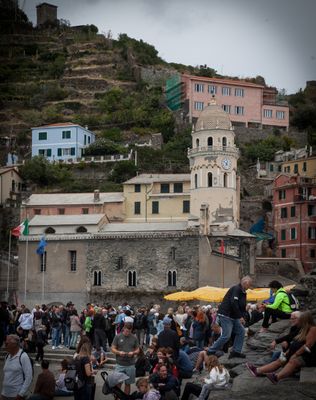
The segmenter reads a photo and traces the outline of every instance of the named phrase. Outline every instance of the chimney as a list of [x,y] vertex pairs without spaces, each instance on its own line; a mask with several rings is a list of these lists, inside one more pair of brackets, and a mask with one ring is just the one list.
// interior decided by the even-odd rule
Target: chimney
[[100,194],[99,190],[94,190],[94,202],[99,202],[100,200]]

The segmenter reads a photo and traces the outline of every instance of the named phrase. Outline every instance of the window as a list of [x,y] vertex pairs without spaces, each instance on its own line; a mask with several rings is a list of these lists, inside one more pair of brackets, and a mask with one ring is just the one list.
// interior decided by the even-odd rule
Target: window
[[119,257],[118,258],[117,265],[117,269],[122,269],[123,267],[123,257],[121,256]]
[[315,216],[316,214],[316,205],[309,204],[308,207],[308,216]]
[[65,208],[58,208],[58,214],[60,215],[64,215],[65,213]]
[[202,111],[204,108],[204,102],[195,101],[194,104],[194,110]]
[[16,185],[15,180],[12,180],[11,185],[11,191],[14,192],[15,192]]
[[87,228],[83,226],[79,226],[76,230],[77,233],[87,233]]
[[141,192],[141,185],[139,184],[135,184],[134,187],[134,191],[137,192]]
[[212,85],[208,85],[208,93],[215,95],[217,92],[217,86]]
[[52,153],[52,150],[50,149],[39,149],[38,152],[39,156],[47,157],[51,157]]
[[304,162],[303,163],[302,171],[305,172],[307,171],[307,164],[308,163]]
[[152,214],[159,214],[159,202],[157,201],[153,201],[152,204]]
[[204,92],[204,84],[196,83],[194,85],[194,91],[197,92]]
[[272,110],[270,109],[264,109],[263,112],[264,117],[267,118],[272,118]]
[[310,252],[310,256],[311,258],[315,258],[315,249],[311,249]]
[[286,194],[285,190],[279,190],[279,200],[283,200],[286,199]]
[[87,135],[84,135],[84,145],[86,145],[87,141]]
[[127,274],[127,285],[130,287],[136,287],[137,283],[137,278],[136,271],[128,271]]
[[55,234],[55,232],[56,232],[54,228],[50,227],[49,227],[45,229],[45,233],[48,234]]
[[228,179],[227,173],[224,173],[223,180],[223,185],[226,189],[227,185]]
[[199,139],[196,139],[196,147],[199,147]]
[[285,166],[284,168],[284,172],[290,173],[290,166]]
[[222,146],[225,147],[227,146],[227,139],[228,138],[224,137],[222,139]]
[[269,168],[271,173],[272,172],[274,171],[274,167],[273,164],[270,164]]
[[230,96],[231,92],[231,88],[227,87],[222,87],[222,95],[225,96]]
[[47,140],[47,132],[39,132],[38,135],[38,140]]
[[170,192],[170,188],[169,184],[163,183],[165,184],[161,184],[161,193],[168,193]]
[[183,200],[183,213],[190,213],[190,201],[188,200]]
[[102,275],[101,271],[94,271],[93,284],[95,286],[101,286],[102,280]]
[[242,106],[235,106],[235,114],[238,115],[244,115],[244,107]]
[[286,231],[287,230],[283,229],[281,231],[281,240],[286,240]]
[[71,131],[62,131],[62,139],[70,139],[71,137]]
[[283,111],[276,111],[276,118],[279,119],[285,119],[285,112]]
[[91,138],[92,137],[88,136],[88,144],[90,144],[91,140]]
[[43,254],[40,254],[40,272],[44,272],[46,271],[47,263],[47,253],[45,250]]
[[207,141],[207,145],[209,146],[213,146],[213,137],[208,137]]
[[287,209],[288,208],[285,207],[281,208],[281,218],[287,218]]
[[291,206],[290,211],[290,215],[291,217],[295,217],[296,215],[296,207],[295,206]]
[[240,88],[236,88],[235,91],[235,96],[238,97],[244,97],[244,89]]
[[208,175],[208,187],[212,187],[213,185],[213,177],[211,172],[209,172]]
[[282,258],[286,258],[286,249],[281,249],[281,256]]
[[141,214],[141,202],[134,202],[134,214],[137,215]]
[[34,215],[41,215],[41,209],[34,209]]
[[82,208],[82,214],[89,214],[89,208]]
[[316,239],[316,227],[310,227],[312,226],[308,227],[308,239]]
[[169,270],[167,276],[167,281],[168,279],[167,285],[170,286],[176,287],[177,283],[177,272],[173,270]]
[[195,188],[199,187],[198,186],[198,176],[196,173],[194,177]]
[[70,270],[71,272],[75,272],[77,269],[77,251],[71,250],[69,251],[70,261]]
[[230,113],[231,106],[229,105],[222,105],[222,109],[227,113]]
[[183,183],[174,183],[174,193],[182,193],[183,191]]
[[174,260],[175,260],[176,256],[176,251],[175,247],[172,247],[171,249],[170,256],[171,254],[171,259]]
[[57,156],[70,156],[70,155],[74,156],[75,154],[75,149],[74,147],[72,148],[58,148],[57,151]]
[[294,164],[294,173],[296,173],[297,175],[298,171],[298,164]]
[[290,230],[291,234],[291,240],[295,240],[297,238],[296,235],[296,228],[291,228],[291,232]]

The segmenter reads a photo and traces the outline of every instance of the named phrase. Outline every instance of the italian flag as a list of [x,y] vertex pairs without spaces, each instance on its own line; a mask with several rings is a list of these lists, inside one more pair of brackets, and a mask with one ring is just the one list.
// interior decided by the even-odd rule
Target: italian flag
[[20,225],[16,227],[11,230],[11,235],[15,236],[16,237],[20,237],[20,235],[28,235],[29,233],[29,228],[28,223],[29,223],[27,219],[20,224]]

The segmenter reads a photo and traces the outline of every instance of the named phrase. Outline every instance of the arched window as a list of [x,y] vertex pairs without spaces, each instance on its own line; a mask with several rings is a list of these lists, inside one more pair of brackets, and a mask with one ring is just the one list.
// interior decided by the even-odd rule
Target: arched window
[[222,146],[225,147],[227,146],[227,139],[228,138],[224,137],[222,139]]
[[55,234],[55,232],[56,232],[54,228],[50,227],[49,227],[45,229],[45,233],[48,234]]
[[127,285],[130,287],[136,287],[137,285],[137,274],[135,270],[131,271],[131,270],[127,272]]
[[199,139],[197,137],[196,142],[196,146],[198,149],[199,145]]
[[102,272],[100,271],[94,271],[93,281],[93,285],[96,286],[101,286],[102,280]]
[[212,187],[213,185],[213,176],[211,172],[209,172],[208,175],[208,187]]
[[199,187],[198,186],[198,176],[196,173],[194,176],[194,180],[195,188]]
[[208,137],[207,141],[207,145],[209,146],[213,146],[213,137]]
[[176,287],[177,285],[177,272],[174,270],[169,270],[167,276],[168,282],[168,286],[171,286]]
[[228,183],[228,177],[227,173],[224,173],[223,180],[223,186],[226,187],[227,187]]
[[87,232],[87,228],[86,228],[83,226],[79,226],[76,230],[77,233],[86,233]]

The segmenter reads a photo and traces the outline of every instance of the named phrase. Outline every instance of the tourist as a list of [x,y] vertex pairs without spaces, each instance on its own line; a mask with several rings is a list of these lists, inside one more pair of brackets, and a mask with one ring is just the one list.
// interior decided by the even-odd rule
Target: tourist
[[[248,363],[246,366],[252,375],[256,377],[263,376],[264,374],[275,384],[280,380],[290,376],[304,366],[311,367],[316,367],[316,328],[312,313],[308,311],[300,314],[298,325],[301,328],[298,334],[290,344],[288,349],[285,354],[285,357],[280,358],[266,365],[260,367],[256,367],[252,364]],[[283,367],[278,373],[274,372]]]
[[2,394],[2,400],[10,399],[23,400],[26,396],[31,386],[33,374],[32,373],[32,365],[29,357],[20,347],[20,340],[19,336],[13,334],[7,336],[5,342],[5,349],[8,353],[5,359],[3,370],[3,378],[1,396]]
[[35,345],[36,345],[37,352],[36,356],[35,361],[43,361],[44,357],[44,348],[47,343],[47,339],[46,328],[44,325],[40,325],[37,330],[36,333]]
[[158,371],[150,376],[150,382],[153,386],[156,389],[160,392],[162,400],[177,400],[180,392],[179,383],[177,379],[169,372],[166,365],[162,364],[158,366]]
[[76,347],[79,335],[82,329],[82,326],[80,322],[78,314],[76,309],[74,309],[71,311],[70,320],[70,346],[69,344],[70,349],[75,349]]
[[61,362],[61,371],[57,379],[56,378],[55,391],[55,397],[62,396],[72,396],[74,395],[73,391],[70,391],[66,388],[65,383],[65,377],[68,367],[69,364],[71,360],[69,359],[63,359]]
[[114,337],[112,344],[111,350],[116,356],[116,371],[124,373],[129,376],[129,379],[125,381],[125,386],[124,390],[125,394],[129,395],[131,388],[131,384],[135,383],[135,377],[136,373],[135,368],[135,358],[139,352],[139,346],[137,338],[132,333],[133,325],[130,323],[125,323],[123,327],[122,332]]
[[33,394],[27,400],[51,400],[54,398],[55,390],[55,378],[53,374],[49,369],[49,361],[43,360],[41,364],[42,372],[38,375]]
[[204,347],[205,340],[206,326],[206,317],[204,312],[202,311],[198,311],[192,323],[193,331],[193,339],[197,347],[202,348]]
[[176,331],[175,331],[171,329],[171,325],[173,320],[167,316],[165,316],[163,320],[164,329],[158,336],[158,347],[170,347],[173,349],[175,357],[176,359],[178,356],[179,348],[180,346],[179,337]]
[[93,323],[94,339],[94,343],[95,347],[100,348],[101,346],[105,352],[107,349],[107,339],[105,331],[106,327],[106,322],[101,308],[96,308],[95,310],[96,312],[94,316]]
[[219,337],[208,350],[209,354],[215,354],[217,350],[222,350],[224,346],[230,339],[233,333],[234,335],[233,348],[229,355],[229,358],[239,357],[240,358],[245,358],[245,356],[242,352],[245,334],[245,330],[244,326],[245,322],[244,316],[246,311],[246,290],[252,285],[252,280],[249,276],[245,276],[241,280],[239,284],[232,287],[228,290],[223,299],[223,300],[218,309],[217,317],[223,333]]
[[274,323],[277,319],[290,319],[291,314],[292,310],[290,306],[290,301],[288,295],[282,285],[279,281],[274,280],[269,283],[269,286],[273,292],[275,296],[273,304],[264,304],[264,315],[262,327],[259,332],[264,332],[268,330],[270,317]]
[[84,342],[81,346],[79,353],[76,359],[79,364],[78,372],[78,376],[80,380],[83,384],[80,388],[75,388],[74,393],[74,400],[94,400],[95,392],[95,382],[94,377],[96,372],[92,370],[91,357],[91,346],[89,342]]

